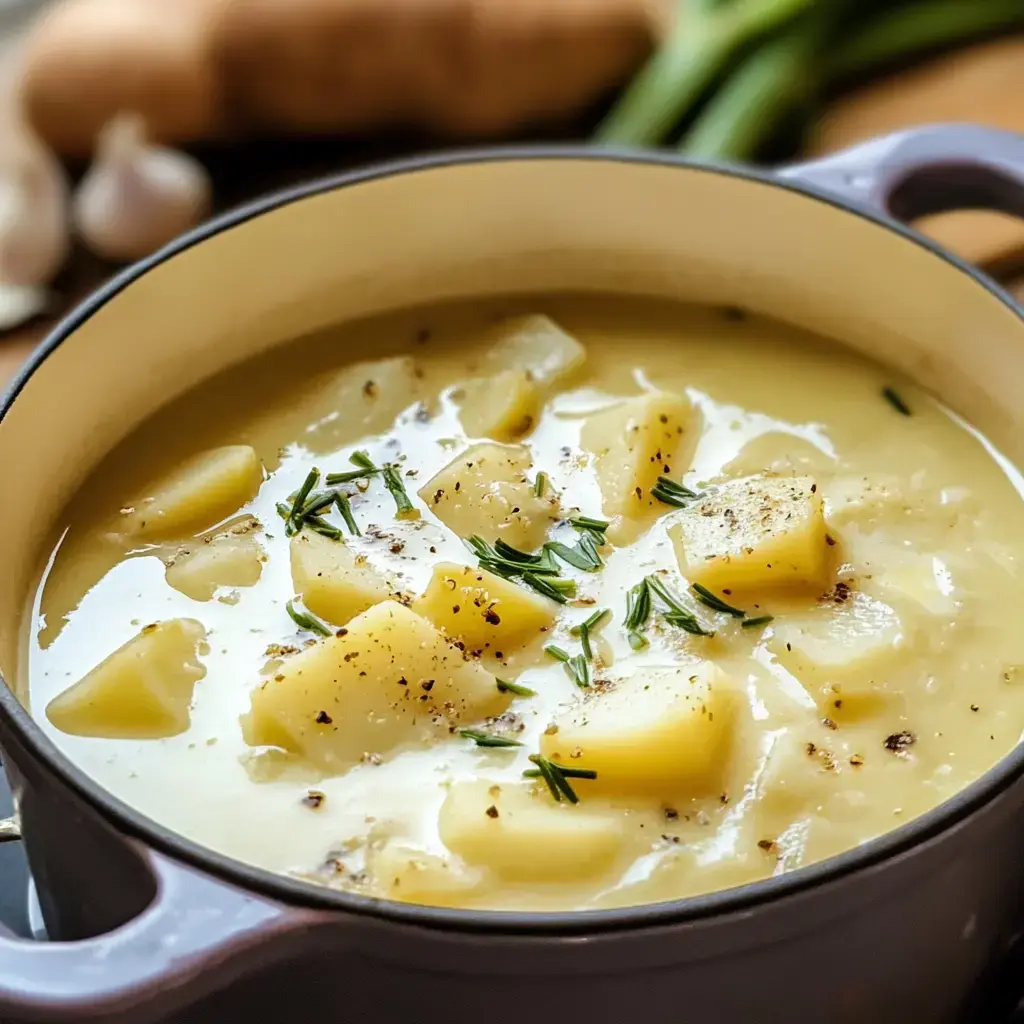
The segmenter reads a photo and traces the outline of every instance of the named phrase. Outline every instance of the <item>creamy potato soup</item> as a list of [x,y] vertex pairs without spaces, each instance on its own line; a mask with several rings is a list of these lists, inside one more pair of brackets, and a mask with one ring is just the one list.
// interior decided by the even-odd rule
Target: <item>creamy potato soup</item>
[[574,297],[421,310],[344,327],[297,342],[213,380],[156,415],[108,457],[65,512],[35,597],[21,685],[42,728],[89,775],[146,815],[208,847],[274,871],[383,898],[457,907],[554,910],[632,905],[725,888],[799,868],[896,828],[962,789],[1017,744],[1024,721],[1024,633],[1016,622],[1024,522],[1018,475],[988,443],[927,394],[834,344],[738,311]]

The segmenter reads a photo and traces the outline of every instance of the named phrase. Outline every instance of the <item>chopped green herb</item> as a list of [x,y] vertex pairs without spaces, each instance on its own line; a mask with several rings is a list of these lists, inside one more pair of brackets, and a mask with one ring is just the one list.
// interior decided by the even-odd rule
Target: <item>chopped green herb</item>
[[699,497],[698,493],[665,476],[659,476],[656,484],[651,490],[651,495],[663,503],[680,508],[684,507],[691,501]]
[[561,662],[566,663],[570,660],[570,655],[563,649],[550,643],[543,648],[544,652],[553,658]]
[[535,479],[534,492],[537,497],[543,497],[548,489],[549,483],[549,478],[547,472],[538,472]]
[[697,597],[703,604],[712,609],[741,619],[745,617],[746,612],[730,604],[699,583],[692,584],[692,589]]
[[279,516],[287,522],[291,514],[291,507],[285,503],[279,502],[276,505],[276,509]]
[[348,528],[351,533],[356,536],[362,536],[355,519],[350,501],[347,495],[340,491],[335,491],[334,500],[337,508]]
[[770,615],[763,615],[761,616],[745,619],[741,624],[743,628],[753,628],[769,624],[774,620],[774,616]]
[[293,600],[289,600],[286,604],[287,611],[292,620],[301,628],[325,637],[331,635],[331,631],[328,626],[315,616],[308,612],[297,609]]
[[516,683],[498,678],[496,681],[497,689],[501,692],[507,692],[516,696],[527,697],[531,697],[536,696],[536,691]]
[[481,567],[506,578],[519,575],[528,569],[535,575],[558,575],[560,571],[548,552],[543,552],[539,555],[528,554],[512,547],[499,539],[493,546],[476,534],[466,540],[480,561]]
[[590,639],[593,632],[600,628],[611,614],[610,609],[600,609],[583,622],[569,630],[571,635],[580,637],[584,653],[587,658],[592,658],[593,654]]
[[640,633],[636,631],[628,631],[627,638],[631,648],[635,651],[638,651],[649,645],[649,640]]
[[603,566],[603,562],[597,550],[592,534],[586,534],[575,547],[571,548],[557,541],[548,542],[544,546],[546,550],[576,568],[590,572],[597,571]]
[[578,688],[589,688],[591,685],[590,665],[586,654],[582,653],[570,658],[564,665],[566,671],[570,678]]
[[671,591],[657,575],[649,575],[645,579],[651,593],[657,596],[666,606],[667,610],[664,614],[665,619],[669,624],[683,629],[692,635],[705,636],[713,636],[714,632],[704,629],[693,613],[683,606],[680,599]]
[[409,518],[418,512],[409,497],[401,477],[399,467],[394,464],[386,464],[383,468],[383,482],[396,501],[396,514],[398,518]]
[[585,516],[570,517],[568,521],[573,527],[579,530],[601,535],[601,543],[604,543],[604,535],[610,526],[609,522]]
[[300,530],[302,525],[303,511],[309,494],[316,486],[320,478],[319,470],[314,467],[309,472],[302,485],[294,496],[288,518],[286,522],[285,532],[287,536],[292,536]]
[[896,411],[905,416],[912,416],[912,411],[897,391],[889,385],[881,390],[882,395]]
[[342,536],[342,531],[319,516],[307,515],[304,519],[302,525],[311,529],[315,532],[334,540],[340,540]]
[[528,585],[538,592],[561,604],[567,603],[567,598],[575,596],[576,586],[574,581],[537,575],[532,571],[523,571],[521,579]]
[[[646,578],[627,591],[626,613],[624,621],[624,626],[631,635],[639,635],[639,631],[645,628],[649,620],[652,608],[650,590]],[[639,649],[631,639],[631,646],[635,649]]]
[[593,780],[597,778],[597,773],[591,770],[574,768],[560,765],[538,754],[530,755],[529,760],[536,765],[536,769],[528,769],[523,773],[526,778],[543,778],[556,802],[561,802],[563,797],[574,805],[580,801],[568,779],[584,779]]
[[490,734],[477,730],[465,728],[459,730],[459,734],[463,737],[474,741],[478,747],[506,748],[523,746],[520,741]]
[[375,465],[365,451],[357,451],[350,456],[349,461],[358,467],[356,470],[339,473],[327,474],[326,483],[330,486],[346,483],[376,475],[382,471]]
[[300,514],[303,517],[320,513],[329,508],[333,504],[336,492],[333,488],[324,490],[316,490],[309,495],[303,506]]
[[349,461],[367,473],[376,473],[380,471],[370,458],[368,454],[365,450],[357,450],[350,455]]

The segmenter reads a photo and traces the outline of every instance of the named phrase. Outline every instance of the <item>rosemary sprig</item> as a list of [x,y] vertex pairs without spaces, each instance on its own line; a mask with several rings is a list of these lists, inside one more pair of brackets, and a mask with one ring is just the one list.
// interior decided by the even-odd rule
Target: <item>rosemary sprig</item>
[[669,624],[683,629],[690,634],[700,636],[711,636],[715,634],[703,628],[696,616],[682,605],[680,600],[663,582],[657,575],[649,575],[645,579],[651,593],[659,598],[665,605],[667,610],[664,614],[664,618]]
[[331,631],[327,625],[311,613],[297,609],[292,598],[286,604],[286,609],[289,616],[300,628],[326,637],[331,635]]
[[327,489],[317,490],[311,493],[308,497],[302,508],[300,515],[304,518],[310,515],[316,515],[330,508],[334,501],[337,492],[333,489]]
[[763,615],[746,619],[740,624],[744,628],[754,628],[769,624],[774,620],[774,615]]
[[509,748],[523,746],[520,741],[483,732],[475,729],[464,728],[459,730],[459,734],[464,738],[473,740],[477,746],[492,748]]
[[315,466],[308,473],[303,483],[294,497],[285,527],[286,536],[293,536],[301,529],[303,512],[309,494],[316,486],[320,478],[319,470]]
[[746,616],[746,612],[730,604],[699,583],[694,583],[691,588],[697,597],[703,604],[712,609],[741,619]]
[[561,802],[563,797],[573,804],[579,804],[579,799],[568,779],[584,779],[593,780],[597,778],[596,771],[568,767],[560,765],[539,754],[530,756],[529,760],[536,765],[536,769],[528,769],[523,773],[526,778],[543,778],[556,802]]
[[576,546],[571,548],[557,541],[548,542],[544,546],[545,550],[558,557],[576,568],[589,572],[597,571],[604,565],[597,548],[593,534],[588,533],[582,537]]
[[882,390],[881,394],[897,412],[905,416],[912,416],[912,411],[897,391],[890,386],[886,386]]
[[590,641],[591,634],[601,627],[611,615],[611,609],[600,609],[593,614],[585,621],[570,629],[570,635],[580,637],[584,655],[589,659],[593,657],[593,653]]
[[319,516],[311,515],[304,516],[302,527],[308,527],[316,532],[333,540],[340,540],[342,537],[342,531]]
[[522,581],[541,594],[561,604],[567,603],[568,598],[576,595],[576,585],[574,581],[555,577],[537,575],[534,571],[524,571],[521,575]]
[[356,536],[362,536],[354,517],[349,497],[341,491],[336,491],[334,497],[334,501],[338,510],[351,533]]
[[597,535],[596,538],[599,544],[607,543],[605,535],[610,525],[609,522],[600,520],[586,516],[576,516],[574,517],[569,517],[568,521],[576,530],[585,531]]
[[326,481],[328,485],[336,485],[376,475],[382,471],[375,465],[369,457],[367,452],[359,450],[350,455],[349,461],[359,468],[355,470],[342,473],[327,474]]
[[668,505],[679,508],[683,508],[691,501],[700,497],[698,493],[665,476],[659,476],[656,484],[651,490],[651,496]]
[[396,515],[398,519],[415,518],[419,514],[408,495],[401,477],[399,466],[389,463],[384,466],[382,471],[384,484],[392,495],[396,503]]
[[550,481],[548,474],[542,471],[537,473],[534,486],[534,492],[537,497],[543,497],[547,491]]
[[531,697],[536,696],[536,691],[517,683],[497,678],[496,683],[499,692],[505,692],[522,697]]
[[555,645],[548,645],[544,647],[545,653],[562,663],[569,678],[580,688],[589,688],[591,684],[590,666],[585,654],[570,656],[567,651]]
[[543,648],[544,652],[553,658],[563,663],[567,663],[571,658],[567,651],[553,644],[549,644]]
[[477,534],[467,538],[467,542],[477,556],[483,568],[507,578],[521,574],[528,569],[535,575],[558,575],[560,571],[549,554],[533,555],[514,548],[499,539],[493,546]]
[[652,608],[651,595],[647,580],[645,579],[635,585],[627,592],[626,613],[624,623],[631,648],[638,651],[649,643],[642,635],[641,631],[645,628],[650,618]]

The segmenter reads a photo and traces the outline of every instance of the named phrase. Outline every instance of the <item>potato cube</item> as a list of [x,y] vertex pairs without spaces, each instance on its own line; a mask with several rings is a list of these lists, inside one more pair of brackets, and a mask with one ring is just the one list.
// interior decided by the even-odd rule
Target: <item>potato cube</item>
[[487,887],[487,873],[479,868],[469,866],[453,858],[445,857],[396,842],[387,842],[384,846],[370,851],[367,858],[367,868],[381,897],[434,906],[459,906],[469,898]]
[[181,464],[168,476],[159,481],[144,495],[130,502],[119,524],[119,532],[148,541],[188,535],[209,528],[236,512],[256,495],[263,481],[263,468],[254,449],[243,444],[212,449],[191,458]]
[[587,785],[609,793],[643,793],[662,798],[678,794],[715,792],[724,769],[733,728],[736,694],[727,676],[713,664],[706,662],[696,665],[647,668],[625,678],[606,691],[590,693],[555,717],[552,728],[541,736],[541,753],[557,763],[597,771],[598,779]]
[[335,540],[305,529],[292,538],[290,546],[291,571],[294,591],[301,596],[304,604],[311,612],[338,626],[345,625],[350,619],[378,603],[395,596],[393,588],[385,576],[369,565],[365,556],[354,552],[343,540]]
[[429,621],[394,601],[375,605],[350,621],[343,636],[328,637],[285,661],[276,675],[252,692],[250,713],[243,719],[243,733],[247,744],[280,746],[327,772],[341,772],[361,759],[363,753],[386,754],[404,744],[419,744],[450,735],[451,730],[500,713],[508,707],[509,697],[498,690],[495,677],[448,642]]
[[482,443],[472,446],[439,471],[418,493],[430,510],[447,526],[464,539],[476,534],[491,542],[499,538],[516,548],[532,551],[542,544],[552,522],[558,518],[558,501],[554,496],[537,497],[527,474],[533,463],[527,447]]
[[519,783],[498,783],[485,779],[453,783],[439,815],[439,833],[444,844],[470,864],[486,867],[508,881],[568,883],[603,873],[614,863],[624,844],[622,823],[616,812],[588,809],[585,804],[555,803],[545,788]]
[[722,468],[722,478],[726,480],[755,475],[789,476],[794,475],[819,475],[832,472],[835,464],[835,459],[810,441],[798,436],[780,431],[767,431],[756,436],[743,445],[739,453]]
[[197,657],[197,648],[207,634],[202,624],[192,619],[172,619],[146,626],[140,633],[106,658],[77,683],[53,699],[46,708],[46,716],[57,729],[73,735],[131,739],[156,739],[180,734],[189,728],[191,703],[196,682],[205,676],[206,670]]
[[431,580],[422,596],[413,604],[413,608],[451,636],[460,639],[472,651],[506,651],[523,645],[540,636],[553,626],[557,607],[551,600],[486,571],[442,562],[435,567]]
[[874,476],[840,476],[823,482],[821,488],[826,518],[830,526],[842,526],[852,523],[863,525],[876,525],[886,520],[897,522],[913,509],[905,489],[894,475]]
[[872,583],[882,596],[900,606],[906,605],[938,617],[950,617],[957,613],[959,604],[954,596],[955,588],[952,576],[945,562],[936,556],[903,553],[903,558],[893,560],[879,572],[874,573]]
[[808,477],[768,477],[754,476],[722,485],[681,511],[670,531],[681,571],[691,582],[699,583],[715,591],[749,593],[771,588],[803,588],[821,591],[827,588],[833,571],[833,560],[822,510],[822,502],[814,482]]
[[[894,666],[894,659],[907,645],[899,616],[892,607],[840,582],[831,594],[805,613],[781,616],[775,620],[770,646],[780,662],[807,687],[815,692],[817,698],[832,717],[843,717],[878,708],[890,698],[884,686],[886,672]],[[843,715],[833,715],[833,711],[842,711]]]
[[763,766],[756,779],[756,793],[759,823],[773,836],[798,818],[819,810],[835,789],[841,768],[839,759],[830,747],[836,736],[816,723],[812,726],[791,726],[775,735]]
[[464,388],[465,395],[460,410],[460,421],[466,434],[475,438],[481,437],[506,442],[521,438],[533,428],[540,410],[540,390],[522,371],[507,370],[490,377],[469,381]]
[[260,579],[265,555],[254,533],[259,527],[255,520],[247,520],[226,531],[198,538],[177,552],[167,565],[165,577],[167,584],[195,601],[210,601],[218,587],[242,588],[254,586]]
[[549,386],[571,375],[584,363],[586,356],[584,347],[549,317],[541,314],[532,314],[503,320],[488,331],[485,340],[490,342],[491,346],[485,358],[486,368],[492,371],[507,370],[524,371],[532,382],[541,386]]
[[657,392],[630,399],[591,416],[585,421],[581,436],[582,446],[594,454],[598,481],[601,489],[603,511],[606,516],[637,518],[668,511],[670,507],[653,498],[650,493],[660,475],[681,476],[688,467],[697,439],[694,410],[686,397],[668,393]]

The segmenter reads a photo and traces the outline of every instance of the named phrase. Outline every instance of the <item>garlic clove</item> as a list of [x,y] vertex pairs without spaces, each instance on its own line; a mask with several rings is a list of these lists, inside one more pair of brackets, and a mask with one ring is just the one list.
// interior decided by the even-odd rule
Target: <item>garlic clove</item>
[[82,180],[74,198],[73,217],[75,227],[89,248],[102,257],[117,261],[137,259],[153,252],[196,224],[208,213],[211,202],[210,180],[204,168],[188,154],[146,142],[143,118],[133,114],[121,114],[101,131],[94,162]]

